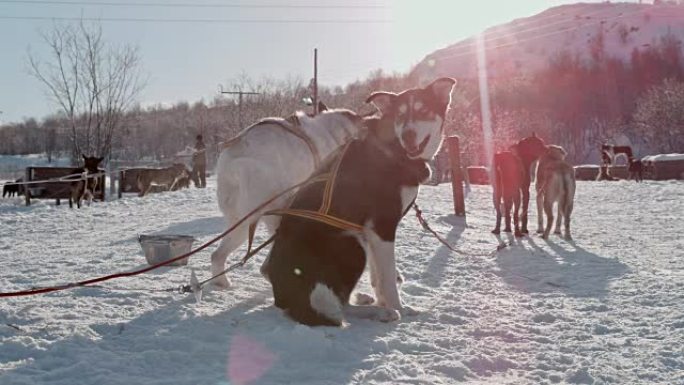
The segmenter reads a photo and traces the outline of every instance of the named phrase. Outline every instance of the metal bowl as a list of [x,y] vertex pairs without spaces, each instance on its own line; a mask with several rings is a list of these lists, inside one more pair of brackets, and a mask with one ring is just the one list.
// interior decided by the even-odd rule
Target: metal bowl
[[[194,237],[186,235],[141,235],[137,238],[145,255],[148,264],[153,265],[169,260],[189,252],[192,248],[192,244],[195,240]],[[180,266],[187,265],[189,256],[169,264],[169,266]]]

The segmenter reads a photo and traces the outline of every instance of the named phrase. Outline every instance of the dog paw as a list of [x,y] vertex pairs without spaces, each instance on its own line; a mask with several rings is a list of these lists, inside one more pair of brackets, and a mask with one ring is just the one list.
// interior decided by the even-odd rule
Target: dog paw
[[375,303],[375,298],[369,294],[357,292],[355,295],[355,303],[358,305],[371,305]]
[[512,232],[511,228],[506,228],[505,227],[504,232],[510,233]]
[[500,234],[500,230],[499,229],[495,229],[490,232],[493,234]]
[[515,231],[514,236],[519,238],[524,237],[524,234],[520,231]]
[[377,316],[377,320],[381,322],[385,322],[385,323],[397,321],[401,319],[401,315],[400,314],[397,310],[385,308],[383,308],[378,312]]
[[565,234],[564,239],[567,241],[572,241],[573,239],[571,235],[569,234]]
[[542,229],[537,229],[536,232],[538,234],[543,234],[544,230]]
[[556,230],[555,229],[554,234],[559,235],[561,235],[561,230]]

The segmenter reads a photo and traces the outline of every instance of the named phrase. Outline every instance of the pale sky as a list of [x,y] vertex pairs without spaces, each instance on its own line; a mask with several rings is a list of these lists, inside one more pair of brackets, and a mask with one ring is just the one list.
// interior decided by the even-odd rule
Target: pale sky
[[[38,31],[47,30],[56,22],[49,18],[68,18],[137,19],[126,21],[103,20],[104,38],[111,43],[137,45],[140,49],[143,68],[150,79],[139,101],[145,104],[170,103],[184,101],[213,100],[219,85],[243,73],[253,78],[268,76],[279,80],[293,75],[307,81],[312,77],[313,48],[319,49],[319,76],[321,85],[341,85],[366,77],[370,71],[379,68],[387,72],[406,71],[431,52],[473,35],[488,27],[538,13],[549,7],[574,1],[550,0],[356,0],[262,0],[256,1],[181,0],[0,0],[0,122],[18,121],[26,117],[41,118],[57,109],[46,96],[43,86],[26,73],[27,48],[39,55],[46,49]],[[364,20],[373,22],[310,23],[317,20],[354,21]],[[379,8],[342,8],[334,6],[366,6],[379,4]],[[259,7],[212,7],[216,4]],[[150,19],[173,19],[177,22],[150,21]],[[286,23],[266,22],[273,20],[290,20]],[[182,23],[177,20],[204,20]],[[226,20],[244,20],[238,24]]]

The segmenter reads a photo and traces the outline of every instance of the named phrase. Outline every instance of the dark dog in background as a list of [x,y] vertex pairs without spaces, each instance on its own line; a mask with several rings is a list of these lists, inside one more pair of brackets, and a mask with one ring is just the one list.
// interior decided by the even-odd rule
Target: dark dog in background
[[[515,230],[514,235],[517,237],[523,237],[519,224],[519,212],[521,201],[521,191],[523,187],[523,182],[525,178],[525,172],[523,164],[518,155],[512,151],[503,151],[495,154],[494,159],[494,174],[495,180],[493,184],[493,199],[496,212],[496,224],[492,234],[499,234],[500,230],[502,215],[502,211],[505,217],[505,232],[511,232],[511,209],[513,209],[513,222]],[[516,147],[512,145],[512,150]]]
[[100,157],[89,157],[85,155],[82,155],[84,162],[84,167],[74,170],[74,174],[79,174],[80,180],[72,182],[70,187],[71,191],[69,202],[69,207],[73,209],[73,203],[75,202],[78,208],[81,208],[81,201],[86,198],[91,202],[94,197],[94,193],[97,188],[99,177],[90,175],[95,175],[99,172],[98,167],[104,158]]
[[23,190],[21,182],[23,182],[23,178],[17,178],[14,183],[8,182],[10,183],[6,183],[3,187],[3,198],[7,196],[8,197],[12,197],[16,195],[19,196],[23,195]]
[[630,163],[628,168],[629,174],[629,179],[633,179],[637,182],[642,182],[643,180],[644,165],[642,161],[639,159],[633,159]]
[[180,178],[177,182],[173,189],[170,191],[175,191],[190,187],[190,183],[192,179],[190,175],[190,171],[186,170],[188,174],[188,176]]

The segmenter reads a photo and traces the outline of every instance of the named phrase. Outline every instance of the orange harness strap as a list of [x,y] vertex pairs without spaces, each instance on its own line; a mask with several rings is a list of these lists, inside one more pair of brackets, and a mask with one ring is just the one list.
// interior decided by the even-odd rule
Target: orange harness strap
[[301,209],[290,209],[292,208],[273,210],[264,214],[266,215],[290,215],[317,221],[340,229],[358,232],[363,232],[363,226],[328,214],[332,201],[334,190],[335,181],[341,165],[344,155],[352,142],[350,141],[345,145],[337,155],[338,157],[326,178],[321,178],[323,175],[318,176],[316,181],[325,181],[325,185],[321,207],[317,211]]
[[280,210],[273,210],[266,213],[268,216],[269,214],[276,215],[289,215],[312,220],[326,224],[340,229],[353,231],[356,232],[363,232],[363,226],[351,222],[326,214],[310,210],[288,209],[282,209]]
[[[273,119],[265,119],[249,127],[244,131],[242,133],[231,139],[222,143],[221,148],[224,149],[229,147],[237,141],[249,130],[254,127],[264,123],[272,123],[277,125],[298,138],[305,142],[313,157],[314,163],[314,169],[318,169],[321,162],[321,157],[319,152],[312,139],[303,131],[296,115],[293,115],[284,121]],[[286,122],[291,124],[289,126]]]

